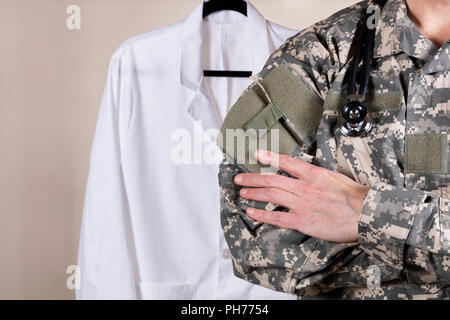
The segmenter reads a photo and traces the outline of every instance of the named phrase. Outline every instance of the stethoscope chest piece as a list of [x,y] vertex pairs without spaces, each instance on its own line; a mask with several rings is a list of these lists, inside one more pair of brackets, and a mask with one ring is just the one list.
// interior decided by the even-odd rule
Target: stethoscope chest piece
[[343,135],[353,137],[361,137],[366,136],[371,129],[373,124],[372,118],[367,108],[364,104],[364,98],[355,96],[349,98],[347,103],[341,110],[338,123],[340,131]]

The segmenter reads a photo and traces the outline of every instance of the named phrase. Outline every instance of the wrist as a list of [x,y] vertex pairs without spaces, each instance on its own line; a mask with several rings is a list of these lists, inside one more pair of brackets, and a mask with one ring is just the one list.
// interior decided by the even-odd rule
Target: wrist
[[355,216],[357,216],[357,220],[359,220],[361,215],[365,200],[370,189],[370,187],[362,186],[356,190],[355,189],[353,194],[350,198],[350,205],[354,212],[355,212]]
[[353,194],[350,198],[350,206],[352,209],[354,213],[354,217],[352,221],[352,238],[354,239],[354,243],[358,241],[358,237],[359,221],[360,220],[365,201],[365,200],[370,189],[370,188],[365,186],[361,186],[361,187],[355,190]]

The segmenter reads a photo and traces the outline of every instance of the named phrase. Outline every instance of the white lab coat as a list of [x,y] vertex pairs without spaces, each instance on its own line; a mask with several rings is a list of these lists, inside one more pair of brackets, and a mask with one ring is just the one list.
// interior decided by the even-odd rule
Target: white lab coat
[[[218,162],[208,163],[202,160],[198,149],[211,150],[214,140],[205,137],[209,129],[218,129],[228,109],[252,81],[247,78],[203,78],[203,69],[260,71],[268,58],[294,31],[265,20],[249,2],[247,18],[237,12],[225,11],[215,13],[202,20],[202,4],[185,20],[133,38],[123,43],[113,55],[103,96],[92,150],[83,217],[78,262],[82,287],[75,292],[78,299],[295,299],[295,297],[250,284],[234,276],[230,258],[220,225],[220,207],[218,185]],[[190,158],[192,163],[181,163],[175,155],[183,134],[192,135]]]

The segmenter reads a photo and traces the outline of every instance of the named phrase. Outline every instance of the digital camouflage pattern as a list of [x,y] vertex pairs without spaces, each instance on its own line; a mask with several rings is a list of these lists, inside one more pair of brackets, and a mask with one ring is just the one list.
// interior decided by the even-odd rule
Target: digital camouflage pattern
[[[359,225],[359,242],[346,244],[331,243],[307,236],[299,232],[257,222],[248,217],[245,212],[249,206],[273,211],[277,205],[245,200],[239,197],[239,187],[233,183],[234,175],[244,172],[243,167],[224,160],[220,167],[219,181],[221,190],[221,222],[232,255],[235,275],[252,283],[297,295],[301,299],[450,299],[450,252],[449,179],[450,157],[448,157],[450,114],[450,41],[439,47],[422,35],[408,17],[404,0],[389,0],[384,7],[376,31],[368,100],[368,106],[374,118],[374,126],[366,138],[350,138],[341,135],[336,125],[339,109],[343,104],[347,90],[344,81],[353,52],[352,41],[358,22],[371,2],[365,1],[345,9],[289,38],[269,59],[265,67],[255,78],[261,78],[283,63],[323,102],[322,118],[313,144],[301,145],[292,156],[347,175],[356,181],[371,188],[366,198]],[[440,144],[426,144],[439,135]],[[378,271],[380,283],[372,285]],[[405,141],[426,141],[421,145]],[[427,160],[440,166],[430,167]]]

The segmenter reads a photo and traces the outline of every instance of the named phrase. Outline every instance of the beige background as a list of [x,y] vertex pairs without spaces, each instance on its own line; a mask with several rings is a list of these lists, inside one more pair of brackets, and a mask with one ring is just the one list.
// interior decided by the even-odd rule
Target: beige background
[[[89,155],[108,64],[111,55],[121,42],[134,35],[181,20],[189,14],[202,0],[86,0],[82,1],[48,0],[0,0],[0,299],[73,299],[74,293],[66,288],[66,268],[76,263],[79,232],[86,179],[88,171]],[[252,0],[253,3],[266,18],[295,29],[301,29],[357,1],[355,0]],[[66,25],[66,9],[71,3],[81,6],[81,30],[67,30]]]

